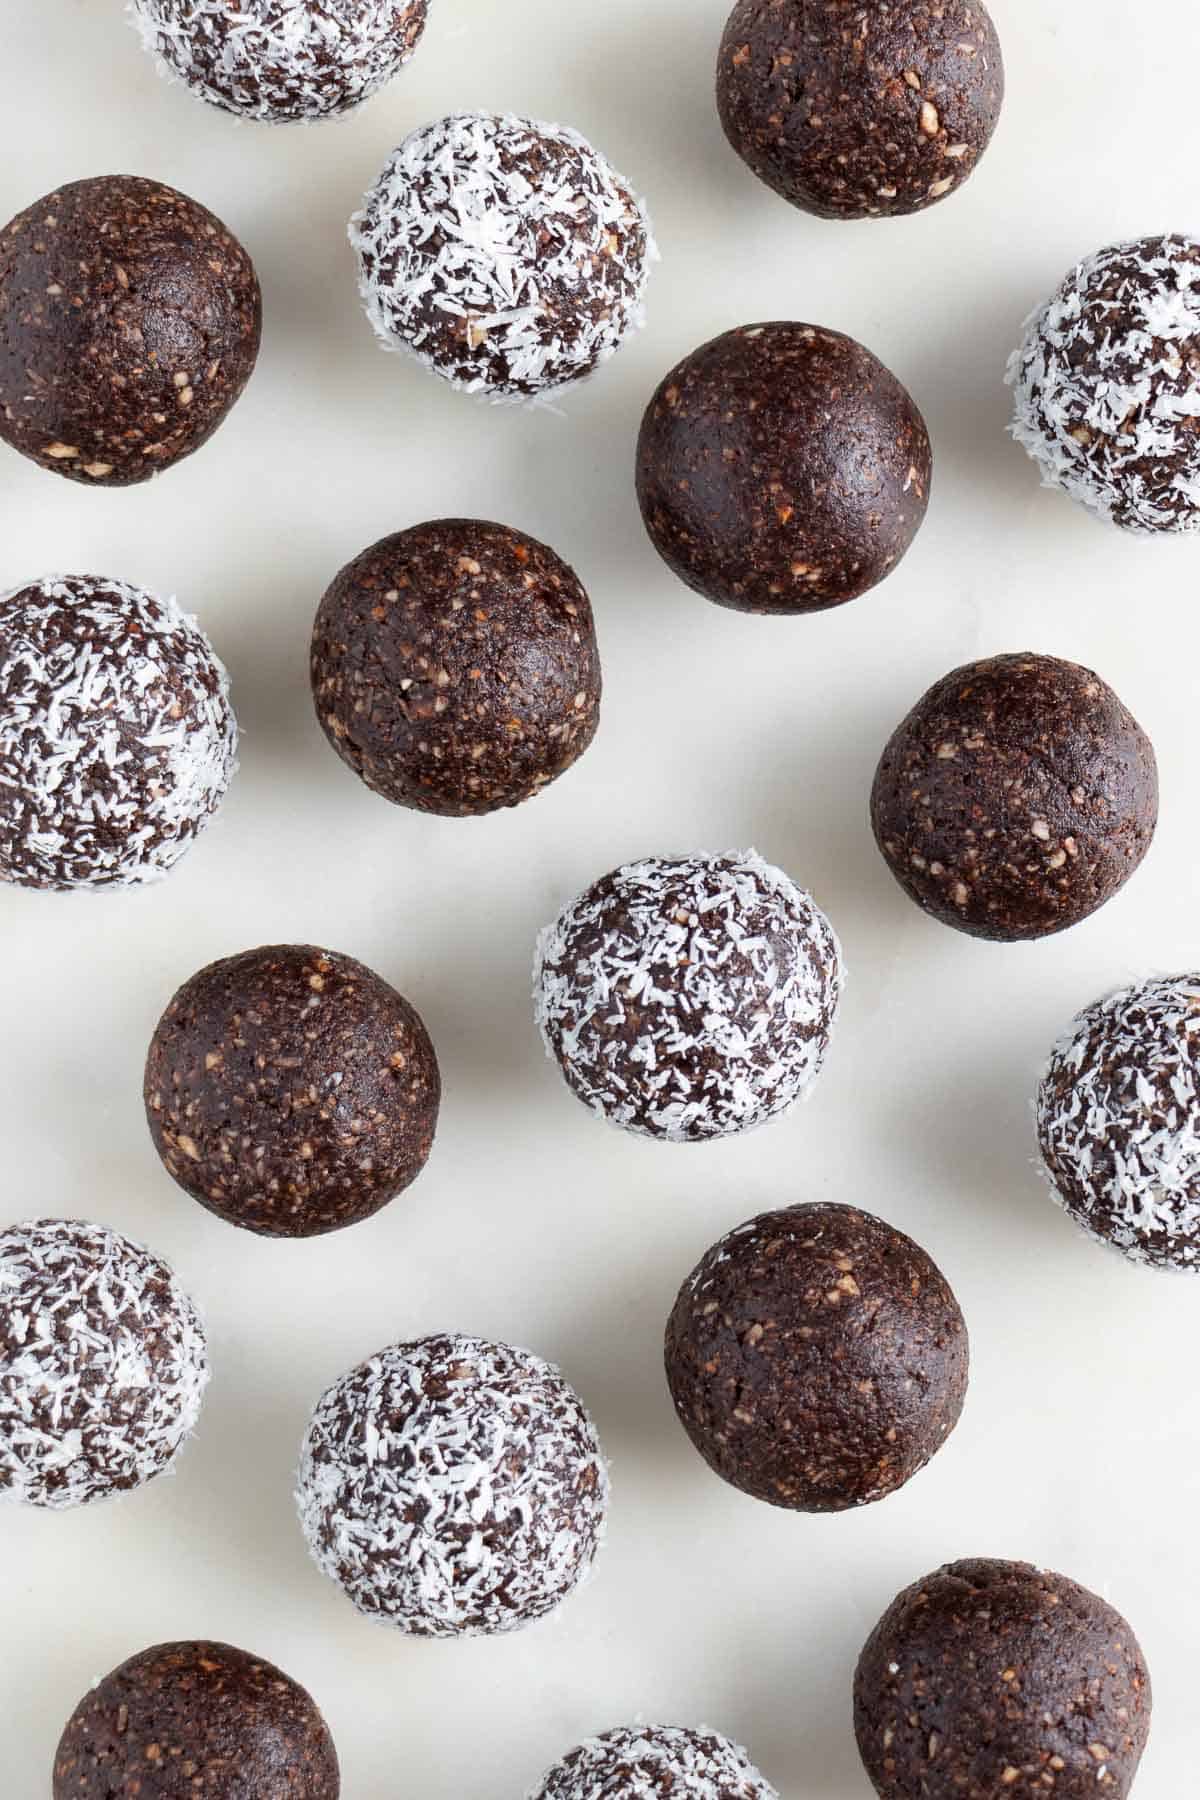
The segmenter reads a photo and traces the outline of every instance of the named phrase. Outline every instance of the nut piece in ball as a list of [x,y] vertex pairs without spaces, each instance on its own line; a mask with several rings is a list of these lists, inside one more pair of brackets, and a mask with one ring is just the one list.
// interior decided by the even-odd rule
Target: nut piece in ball
[[546,1775],[531,1800],[632,1800],[633,1795],[650,1800],[779,1800],[777,1795],[740,1746],[712,1730],[656,1725],[637,1725],[610,1730],[573,1748]]

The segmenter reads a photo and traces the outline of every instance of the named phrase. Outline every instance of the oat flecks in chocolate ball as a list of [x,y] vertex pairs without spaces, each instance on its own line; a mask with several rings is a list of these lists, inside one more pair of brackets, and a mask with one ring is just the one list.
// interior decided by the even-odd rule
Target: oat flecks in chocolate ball
[[147,480],[200,448],[220,425],[244,389],[258,358],[262,315],[260,289],[250,258],[226,226],[198,202],[156,181],[120,175],[83,180],[56,190],[13,219],[0,235],[0,438],[44,468],[85,484],[119,487]]
[[426,0],[132,0],[131,13],[144,43],[170,75],[180,77],[195,94],[223,110],[258,121],[279,122],[325,119],[351,110],[386,85],[411,58],[423,32],[427,14]]
[[1151,979],[1108,996],[1081,1013],[1053,1050],[1036,1098],[1039,1147],[1055,1198],[1088,1234],[1140,1264],[1200,1272],[1200,974]]
[[456,114],[413,132],[396,150],[350,224],[350,238],[358,256],[361,297],[370,322],[387,348],[408,350],[455,386],[497,400],[530,399],[584,376],[614,354],[626,336],[643,322],[643,294],[656,251],[645,207],[602,155],[576,131],[514,115]]
[[601,671],[590,601],[574,572],[548,547],[515,530],[487,522],[453,519],[424,524],[384,538],[342,570],[320,604],[312,639],[311,676],[318,718],[337,753],[375,791],[395,803],[449,816],[479,815],[526,801],[568,769],[591,743],[599,722]]
[[765,184],[797,207],[832,220],[911,214],[936,203],[961,187],[985,151],[998,121],[1004,94],[1003,58],[992,20],[980,0],[906,0],[901,4],[876,0],[738,0],[726,26],[718,59],[717,94],[721,122],[731,145]]
[[237,733],[226,672],[199,626],[174,603],[121,582],[95,577],[48,576],[0,595],[0,880],[40,889],[88,889],[160,879],[182,857],[218,808],[236,770]]
[[643,1135],[687,1143],[753,1129],[793,1105],[815,1079],[825,1058],[845,979],[837,936],[811,896],[753,851],[673,859],[655,858],[621,867],[596,883],[564,910],[538,941],[534,974],[535,1010],[546,1049],[578,1098],[603,1120]]
[[818,611],[850,601],[883,580],[906,553],[925,515],[932,478],[932,454],[924,420],[906,389],[866,348],[840,333],[800,323],[774,322],[731,330],[686,357],[661,383],[643,419],[637,451],[637,492],[646,528],[658,553],[684,584],[718,604],[748,613],[789,614]]
[[277,1667],[231,1646],[207,1640],[160,1644],[133,1656],[95,1685],[81,1700],[63,1732],[53,1763],[53,1800],[109,1800],[110,1796],[138,1796],[138,1800],[339,1800],[339,1763],[327,1725],[309,1693]]
[[1090,670],[1052,657],[1026,653],[995,657],[956,669],[933,686],[896,730],[885,749],[874,780],[870,814],[877,844],[897,881],[924,912],[973,936],[1004,941],[1033,939],[1066,929],[1091,915],[1120,890],[1150,848],[1158,813],[1157,764],[1149,739],[1109,686]]
[[588,1575],[604,1531],[609,1481],[596,1431],[578,1397],[557,1368],[528,1351],[461,1335],[439,1335],[385,1349],[334,1384],[318,1403],[302,1447],[297,1498],[302,1527],[315,1561],[365,1616],[420,1637],[483,1636],[515,1631],[551,1613]]
[[656,1725],[637,1725],[610,1730],[575,1747],[547,1773],[531,1800],[779,1800],[775,1792],[739,1745],[712,1730]]
[[224,1220],[263,1235],[300,1238],[334,1231],[368,1218],[416,1180],[431,1152],[440,1104],[440,1076],[434,1047],[416,1010],[378,975],[348,956],[306,945],[266,946],[213,963],[186,981],[158,1022],[146,1061],[144,1096],[151,1136],[169,1174],[194,1198]]
[[847,1206],[814,1204],[765,1213],[739,1227],[710,1249],[681,1289],[666,1331],[666,1375],[678,1416],[691,1441],[714,1472],[753,1498],[802,1512],[839,1512],[885,1498],[918,1473],[942,1446],[960,1417],[968,1380],[969,1340],[958,1302],[937,1266],[913,1241],[876,1217]]
[[1200,412],[1200,241],[1172,234],[1119,244],[1082,261],[1069,273],[1052,299],[1029,321],[1023,343],[1010,361],[1007,378],[1014,389],[1013,435],[1040,467],[1044,485],[1059,487],[1094,514],[1134,533],[1193,532],[1200,529],[1200,441],[1194,425]]
[[138,1487],[168,1468],[195,1425],[209,1375],[205,1331],[195,1306],[164,1261],[105,1226],[67,1220],[41,1220],[0,1230],[0,1499],[54,1509],[78,1506]]
[[1050,1794],[1061,1800],[1126,1800],[1151,1727],[1151,1686],[1140,1645],[1126,1621],[1105,1601],[1065,1577],[1009,1561],[969,1560],[948,1565],[897,1596],[863,1649],[854,1684],[854,1717],[859,1750],[876,1793],[884,1800],[1014,1800]]

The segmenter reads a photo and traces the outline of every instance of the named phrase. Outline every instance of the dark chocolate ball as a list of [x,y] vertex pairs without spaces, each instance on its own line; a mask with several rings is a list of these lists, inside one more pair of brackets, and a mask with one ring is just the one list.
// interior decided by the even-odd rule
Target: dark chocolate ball
[[440,1077],[434,1048],[416,1010],[379,976],[352,958],[310,946],[284,945],[259,948],[212,964],[184,983],[157,1024],[146,1061],[144,1096],[151,1136],[169,1174],[196,1200],[226,1221],[266,1236],[308,1237],[336,1230],[370,1217],[420,1175],[432,1148],[440,1101]]
[[477,815],[524,802],[567,770],[588,747],[598,728],[602,681],[591,603],[576,575],[551,549],[520,532],[489,522],[452,519],[423,524],[380,540],[341,571],[321,601],[312,636],[311,677],[318,718],[335,750],[371,789],[397,804],[449,816]]
[[53,1762],[53,1800],[106,1800],[118,1796],[150,1800],[339,1800],[339,1761],[327,1726],[309,1692],[273,1665],[221,1642],[189,1641],[158,1645],[128,1659],[87,1692],[66,1725]]
[[774,1789],[753,1765],[742,1747],[712,1730],[658,1725],[637,1725],[613,1729],[577,1745],[549,1770],[530,1800],[659,1800],[779,1800]]
[[1090,916],[1119,890],[1145,857],[1156,827],[1158,806],[1157,764],[1150,741],[1112,690],[1090,670],[1053,657],[1028,653],[994,657],[953,670],[930,689],[896,730],[882,754],[872,790],[871,816],[876,842],[897,880],[924,912],[971,935],[1005,941],[1039,938],[1067,928]]
[[1057,1800],[1123,1800],[1130,1790],[1150,1730],[1151,1686],[1142,1651],[1128,1623],[1102,1599],[1068,1579],[1022,1563],[968,1559],[944,1567],[901,1593],[879,1622],[862,1652],[854,1683],[855,1730],[866,1770],[880,1800],[1002,1800],[1051,1795]]
[[86,484],[120,486],[145,481],[202,447],[242,393],[255,365],[261,334],[261,295],[251,259],[227,227],[207,209],[166,185],[134,176],[108,176],[79,181],[52,192],[12,220],[0,235],[0,437],[41,466]]
[[754,1498],[800,1512],[836,1512],[882,1499],[901,1487],[939,1451],[961,1415],[968,1380],[968,1335],[957,1301],[937,1266],[914,1242],[881,1220],[848,1206],[813,1203],[762,1214],[736,1229],[709,1250],[681,1289],[666,1330],[666,1372],[677,1414],[692,1443],[716,1474]]
[[932,477],[932,454],[924,420],[906,389],[868,350],[847,336],[807,324],[777,322],[730,330],[685,358],[661,383],[643,419],[637,451],[637,491],[645,524],[656,550],[684,583],[709,599],[736,610],[772,614],[808,613],[841,604],[867,591],[888,575],[907,551],[925,515]]
[[867,0],[738,0],[725,28],[718,59],[717,96],[722,126],[731,145],[761,181],[794,205],[824,218],[849,219],[910,214],[934,204],[964,184],[987,148],[998,120],[1004,95],[1004,68],[994,24],[980,0],[944,5],[938,0]]

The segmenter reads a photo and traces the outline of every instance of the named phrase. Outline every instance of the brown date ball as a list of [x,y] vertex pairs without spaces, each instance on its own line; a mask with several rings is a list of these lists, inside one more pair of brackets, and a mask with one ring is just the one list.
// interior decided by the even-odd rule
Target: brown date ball
[[662,381],[644,417],[637,450],[637,491],[646,528],[658,553],[684,584],[718,604],[747,613],[806,614],[839,605],[875,587],[905,555],[925,515],[932,477],[932,454],[925,423],[907,390],[867,349],[846,335],[805,324],[776,322],[730,330],[689,355]]
[[84,484],[119,487],[145,481],[198,450],[220,426],[248,382],[258,356],[262,325],[261,294],[251,259],[228,228],[203,206],[166,185],[132,175],[81,180],[50,193],[10,222],[0,235],[0,438],[42,467]]
[[146,1063],[144,1097],[151,1136],[167,1171],[192,1197],[225,1221],[263,1235],[299,1238],[332,1232],[370,1217],[414,1181],[429,1159],[442,1092],[436,1053],[416,1009],[376,974],[350,957],[309,946],[264,946],[199,970],[176,994],[156,1028]]
[[794,206],[827,219],[854,219],[911,214],[935,204],[963,185],[986,150],[999,118],[1004,96],[1004,65],[993,21],[979,0],[908,0],[903,4],[856,0],[738,0],[725,28],[718,59],[717,96],[721,124],[732,147],[759,179]]
[[591,604],[577,576],[549,547],[518,531],[485,521],[450,519],[423,524],[380,540],[342,570],[320,604],[312,638],[311,677],[317,716],[332,746],[369,788],[395,804],[446,816],[479,816],[530,799],[573,765],[596,734],[603,683]]
[[1122,888],[1149,850],[1158,815],[1157,765],[1151,742],[1115,694],[1093,671],[1053,657],[1028,653],[994,657],[954,670],[931,688],[893,734],[878,766],[870,803],[875,839],[896,880],[924,912],[970,935],[1001,941],[1035,939],[1066,929],[1091,915]]

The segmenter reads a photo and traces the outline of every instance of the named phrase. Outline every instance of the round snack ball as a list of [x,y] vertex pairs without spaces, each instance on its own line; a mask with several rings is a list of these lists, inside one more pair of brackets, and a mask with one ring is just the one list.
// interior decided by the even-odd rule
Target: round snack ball
[[168,73],[181,78],[197,96],[226,111],[264,123],[325,119],[350,111],[387,84],[412,57],[426,24],[427,0],[245,0],[132,0],[132,17],[147,49],[159,58]]
[[866,592],[886,577],[905,554],[925,517],[932,477],[932,453],[924,420],[906,389],[866,348],[845,335],[805,324],[778,322],[737,328],[714,339],[681,361],[662,381],[643,418],[637,450],[637,491],[645,526],[658,553],[684,584],[716,603],[743,612],[774,614],[810,613],[839,605]]
[[227,1644],[188,1640],[151,1647],[121,1664],[84,1695],[65,1728],[54,1759],[52,1800],[108,1800],[108,1796],[138,1796],[138,1800],[193,1800],[197,1795],[244,1800],[339,1800],[339,1763],[327,1725],[309,1693],[278,1668]]
[[317,715],[333,748],[370,788],[394,803],[446,816],[480,815],[527,800],[567,770],[591,743],[599,722],[601,671],[590,601],[574,572],[548,547],[515,530],[482,521],[451,519],[424,524],[382,539],[342,570],[320,604],[312,639],[311,676]]
[[598,1116],[629,1131],[676,1142],[699,1141],[753,1129],[790,1107],[814,1081],[824,1061],[844,982],[842,955],[834,931],[812,897],[751,850],[721,855],[650,859],[621,867],[585,890],[538,939],[534,973],[535,1012],[548,1056],[557,1061],[569,1088]]
[[692,1443],[716,1474],[754,1498],[802,1512],[837,1512],[879,1500],[899,1489],[935,1455],[958,1422],[968,1385],[968,1334],[956,1299],[940,1270],[912,1240],[874,1216],[847,1206],[811,1203],[763,1214],[738,1227],[708,1251],[681,1289],[666,1329],[666,1375],[677,1414]]
[[392,155],[349,226],[358,261],[360,293],[369,321],[387,348],[408,350],[457,388],[496,400],[532,398],[585,376],[614,354],[626,336],[643,322],[643,294],[656,249],[645,207],[602,155],[576,131],[519,117],[475,113],[453,115],[413,132]]
[[166,185],[131,175],[83,180],[56,190],[13,219],[0,235],[0,438],[42,467],[86,484],[117,487],[145,481],[199,449],[220,425],[244,389],[257,360],[262,324],[261,292],[250,258],[231,232],[208,209]]
[[1005,97],[1003,61],[993,21],[979,0],[947,6],[938,0],[906,0],[905,4],[850,5],[847,0],[738,0],[725,28],[718,59],[717,97],[722,126],[731,145],[763,183],[794,205],[824,218],[850,219],[911,214],[937,203],[962,185],[988,147]]
[[436,1638],[493,1635],[522,1628],[555,1610],[587,1576],[602,1538],[608,1502],[608,1477],[594,1425],[558,1369],[528,1351],[461,1335],[438,1335],[389,1347],[337,1381],[315,1409],[302,1448],[296,1499],[312,1557],[363,1614],[412,1636]]
[[70,1220],[41,1220],[0,1229],[0,1499],[54,1509],[73,1507],[136,1488],[166,1470],[194,1428],[209,1375],[205,1330],[196,1308],[167,1265],[148,1250],[104,1226]]
[[778,1800],[776,1792],[750,1761],[744,1749],[716,1732],[671,1726],[639,1725],[612,1729],[575,1747],[547,1773],[531,1800],[663,1800]]
[[1097,516],[1135,533],[1193,532],[1200,528],[1200,446],[1194,424],[1200,411],[1200,241],[1170,234],[1119,244],[1083,260],[1068,274],[1052,299],[1028,321],[1024,342],[1009,361],[1007,378],[1014,391],[1013,435],[1040,467],[1044,485],[1058,487]]
[[306,945],[276,945],[225,958],[200,970],[181,987],[158,1022],[147,1057],[143,1095],[152,1138],[168,1173],[197,1201],[226,1221],[262,1235],[301,1238],[334,1231],[368,1218],[415,1181],[429,1157],[437,1124],[441,1089],[437,1057],[416,1009],[378,975],[348,956]]
[[1048,656],[1027,653],[994,657],[953,670],[930,689],[895,731],[882,755],[872,790],[871,815],[875,839],[896,880],[924,912],[973,936],[1003,941],[1034,939],[1066,929],[1091,915],[1122,888],[1150,847],[1157,821],[1158,783],[1155,752],[1143,731],[1109,686],[1089,669]]
[[161,878],[183,856],[218,808],[237,768],[237,725],[230,705],[228,676],[203,631],[176,604],[121,582],[97,577],[48,576],[0,595],[0,880],[40,889],[84,889],[145,883]]
[[1057,1800],[1123,1800],[1130,1790],[1150,1730],[1151,1684],[1140,1647],[1127,1622],[1105,1601],[1068,1579],[1021,1563],[968,1559],[947,1566],[901,1593],[879,1622],[862,1652],[853,1688],[857,1746],[880,1800],[1019,1800],[1051,1791]]

